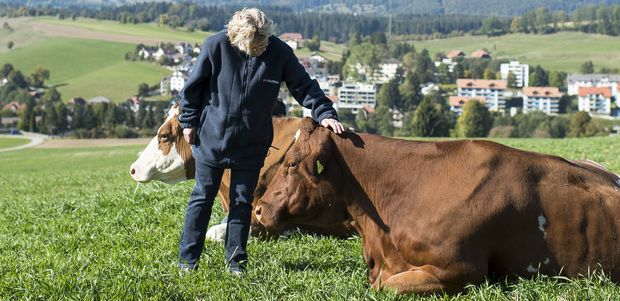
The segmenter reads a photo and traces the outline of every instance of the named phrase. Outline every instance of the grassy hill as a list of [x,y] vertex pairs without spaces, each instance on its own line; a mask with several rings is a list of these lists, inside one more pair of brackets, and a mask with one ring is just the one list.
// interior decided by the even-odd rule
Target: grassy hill
[[[209,33],[201,32],[188,32],[183,29],[160,28],[153,24],[124,25],[117,22],[90,20],[92,19],[62,20],[47,17],[45,18],[11,19],[0,19],[13,27],[14,32],[0,34],[0,64],[10,63],[27,76],[38,64],[50,70],[50,78],[45,84],[57,86],[65,102],[73,97],[82,97],[86,99],[101,95],[116,101],[122,101],[136,94],[138,85],[144,82],[151,86],[155,85],[171,71],[163,67],[143,62],[128,62],[124,60],[125,53],[134,51],[137,44],[146,41],[150,41],[149,46],[168,41],[185,41],[200,44]],[[593,61],[595,70],[605,67],[616,68],[620,66],[620,37],[593,35],[574,32],[563,32],[551,35],[529,35],[517,34],[498,37],[472,36],[439,40],[412,42],[418,52],[426,48],[432,54],[438,51],[446,53],[457,49],[469,54],[476,50],[484,48],[495,58],[506,58],[535,66],[539,65],[548,70],[557,70],[576,73],[585,61]],[[28,22],[43,22],[49,26],[60,25],[69,28],[78,28],[84,32],[79,37],[61,36],[55,32],[43,32],[35,30],[28,26]],[[322,42],[322,49],[327,50],[323,54],[330,59],[338,60],[345,47],[341,44]],[[84,31],[93,38],[102,33],[118,38],[122,42],[85,38]],[[6,47],[8,40],[15,41],[15,47],[10,50]],[[310,54],[306,49],[297,52],[300,57]]]
[[[175,33],[169,29],[160,29],[151,24],[129,25],[124,26],[115,22],[98,22],[94,20],[83,20],[75,21],[46,18],[34,18],[26,20],[8,19],[0,19],[13,27],[14,31],[0,36],[0,43],[4,49],[0,49],[0,65],[10,63],[26,76],[39,64],[50,71],[50,78],[45,84],[56,86],[65,102],[76,96],[88,99],[101,95],[116,102],[124,100],[136,94],[140,83],[146,83],[153,86],[172,71],[164,67],[143,62],[128,62],[124,60],[125,53],[134,51],[137,44],[141,42],[140,38],[135,39],[136,43],[117,42],[79,37],[58,36],[59,33],[43,33],[28,26],[28,22],[44,22],[48,24],[63,25],[85,29],[92,33],[93,38],[101,32],[125,36],[147,37],[162,41],[174,41]],[[204,34],[196,33],[192,34],[179,32],[176,40],[194,42],[204,39]],[[15,41],[15,47],[10,51],[5,47],[8,40]]]
[[545,35],[512,34],[498,37],[470,36],[438,40],[412,42],[418,52],[426,48],[432,56],[436,51],[441,51],[447,54],[453,50],[460,50],[468,54],[480,49],[486,49],[493,58],[506,58],[535,66],[539,65],[547,70],[555,70],[569,72],[578,72],[581,65],[587,61],[592,61],[597,72],[601,67],[614,68],[620,67],[620,37],[616,37],[575,32],[562,32],[557,34]]
[[56,86],[65,101],[75,97],[82,97],[86,99],[101,95],[115,101],[122,101],[137,93],[139,84],[143,82],[153,85],[170,72],[165,68],[146,63],[128,62],[124,60],[124,53],[134,51],[136,45],[97,40],[56,37],[22,48],[6,53],[0,57],[0,64],[10,63],[27,76],[38,64],[50,70],[50,78],[45,84]]

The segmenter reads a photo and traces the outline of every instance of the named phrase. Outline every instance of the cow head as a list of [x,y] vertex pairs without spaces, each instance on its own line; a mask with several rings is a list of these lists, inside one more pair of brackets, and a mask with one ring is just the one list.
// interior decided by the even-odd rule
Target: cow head
[[341,223],[347,219],[344,203],[338,195],[338,190],[342,187],[339,164],[334,154],[335,149],[333,139],[337,135],[326,128],[320,126],[310,118],[305,118],[300,125],[299,137],[290,149],[265,193],[256,205],[255,212],[257,219],[267,227],[276,229],[287,223],[325,226]]
[[167,119],[164,123],[158,130],[157,135],[153,138],[149,144],[141,153],[138,159],[130,166],[130,174],[135,181],[144,183],[156,180],[171,184],[194,178],[195,164],[190,145],[184,139],[181,126],[177,118],[180,113],[180,106],[174,105],[169,111]]

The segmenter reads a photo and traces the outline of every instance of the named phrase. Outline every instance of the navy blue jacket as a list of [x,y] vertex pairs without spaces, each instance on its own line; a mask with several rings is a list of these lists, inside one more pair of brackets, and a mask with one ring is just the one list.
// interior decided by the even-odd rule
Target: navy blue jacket
[[277,99],[281,83],[284,82],[293,96],[300,105],[312,110],[312,118],[319,122],[326,118],[338,118],[332,103],[321,90],[316,80],[311,79],[290,47],[275,36],[269,38],[270,44],[261,56],[253,57],[242,52],[230,44],[225,30],[205,39],[203,47],[192,72],[180,94],[180,104],[182,113],[178,118],[183,128],[198,127],[193,155],[198,162],[215,167],[239,169],[258,169],[262,167],[273,138],[273,127],[271,113]]

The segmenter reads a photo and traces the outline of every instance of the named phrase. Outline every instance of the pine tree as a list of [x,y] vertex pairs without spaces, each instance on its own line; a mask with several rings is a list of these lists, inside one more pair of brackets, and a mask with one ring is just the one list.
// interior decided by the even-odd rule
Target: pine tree
[[439,131],[440,126],[439,124],[441,121],[440,111],[437,109],[435,104],[429,98],[425,98],[418,107],[415,111],[412,123],[411,124],[411,131],[413,136],[420,137],[434,137],[439,136],[438,129]]

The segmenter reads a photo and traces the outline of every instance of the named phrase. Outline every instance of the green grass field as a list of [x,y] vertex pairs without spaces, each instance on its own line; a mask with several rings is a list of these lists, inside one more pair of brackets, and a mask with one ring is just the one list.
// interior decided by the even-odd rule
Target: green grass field
[[[0,162],[3,170],[0,183],[0,300],[300,300],[618,300],[620,289],[604,277],[597,275],[570,281],[560,278],[546,276],[514,282],[493,282],[468,288],[467,293],[453,297],[436,296],[427,298],[395,295],[391,292],[371,290],[367,283],[367,270],[362,254],[360,239],[356,237],[346,240],[299,235],[266,242],[251,238],[249,242],[250,265],[246,275],[240,278],[225,274],[223,244],[207,242],[201,261],[201,269],[194,273],[180,275],[176,268],[178,240],[182,224],[185,206],[194,181],[170,185],[154,182],[137,186],[127,172],[142,146],[116,147],[43,149],[37,148],[1,153]],[[605,164],[614,172],[620,173],[618,136],[576,139],[508,139],[500,141],[517,147],[561,155],[574,159],[589,158]],[[212,225],[224,216],[220,205],[215,204]]]
[[[185,41],[200,44],[209,33],[198,31],[191,33],[182,28],[178,29],[161,28],[153,24],[121,24],[117,22],[78,18],[75,22],[69,19],[61,20],[49,17],[41,17],[15,21],[11,19],[4,19],[9,25],[13,24],[16,31],[0,35],[0,64],[11,63],[26,76],[39,64],[50,70],[51,78],[45,83],[57,86],[65,102],[76,96],[88,99],[99,95],[104,96],[116,102],[123,101],[137,93],[138,85],[143,82],[153,86],[171,72],[165,68],[145,63],[124,61],[125,53],[134,51],[136,44],[66,37],[52,37],[29,29],[26,23],[34,21],[86,29],[94,33],[98,32],[121,35],[127,35],[165,40]],[[426,48],[432,53],[439,51],[447,53],[456,49],[461,50],[468,54],[482,48],[487,49],[494,58],[505,58],[536,66],[540,65],[547,70],[559,70],[569,72],[578,72],[580,66],[586,61],[592,60],[596,71],[602,67],[617,68],[620,64],[620,37],[590,35],[574,32],[565,32],[552,35],[526,35],[520,34],[497,37],[473,36],[440,40],[412,42],[418,52]],[[327,42],[322,42],[323,55],[337,61],[344,50],[344,45]],[[301,57],[311,54],[306,48],[296,52]],[[11,50],[6,49],[6,44],[9,40],[14,41],[16,46]]]
[[31,140],[27,138],[8,138],[0,137],[0,149],[11,148],[23,145],[28,144]]
[[88,99],[101,95],[118,103],[138,93],[138,84],[145,82],[151,86],[156,84],[171,71],[163,67],[141,62],[128,62],[124,60],[124,53],[129,52],[133,53],[136,45],[97,40],[56,37],[22,48],[16,49],[0,56],[0,64],[10,63],[26,76],[39,64],[50,71],[50,78],[45,84],[56,86],[65,102],[74,97],[82,97]]
[[70,19],[60,19],[48,17],[36,18],[36,21],[59,25],[68,26],[86,29],[92,31],[123,35],[128,35],[153,38],[162,40],[181,41],[202,44],[205,38],[214,32],[204,32],[197,30],[193,32],[189,32],[183,28],[173,29],[169,27],[160,27],[154,23],[128,24],[122,24],[117,21],[109,21],[105,20],[99,21],[95,19],[79,18],[74,21]]
[[557,34],[543,35],[512,34],[498,37],[472,36],[438,40],[412,42],[418,52],[428,49],[432,58],[433,52],[440,51],[446,54],[453,50],[460,50],[469,55],[475,51],[483,48],[487,50],[493,58],[505,58],[534,66],[539,65],[549,71],[556,70],[571,73],[578,73],[581,65],[587,61],[593,61],[594,67],[597,72],[601,67],[612,68],[620,68],[620,37],[589,34],[585,34],[577,32],[562,32]]

